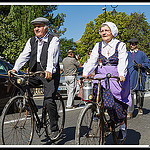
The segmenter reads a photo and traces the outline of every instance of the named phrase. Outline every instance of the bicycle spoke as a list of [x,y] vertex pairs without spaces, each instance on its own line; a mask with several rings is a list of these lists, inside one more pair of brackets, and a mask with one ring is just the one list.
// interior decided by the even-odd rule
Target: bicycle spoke
[[100,134],[100,127],[99,129],[100,123],[100,118],[96,115],[96,111],[92,104],[90,104],[86,106],[85,109],[82,110],[80,115],[78,115],[82,118],[79,118],[76,129],[76,135],[75,140],[77,144],[84,145],[97,145],[99,144]]

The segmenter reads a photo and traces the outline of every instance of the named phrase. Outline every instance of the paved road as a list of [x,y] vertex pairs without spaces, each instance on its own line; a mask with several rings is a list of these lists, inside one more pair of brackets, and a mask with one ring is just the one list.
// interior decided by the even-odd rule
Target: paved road
[[[135,146],[145,146],[150,145],[150,94],[147,94],[145,98],[144,107],[143,112],[145,113],[142,115],[137,115],[137,109],[135,108],[133,119],[129,119],[128,122],[127,139],[124,144],[124,145]],[[77,109],[66,110],[66,116],[65,127],[63,131],[62,135],[59,141],[52,143],[49,141],[47,139],[44,134],[39,138],[35,132],[33,141],[32,145],[37,146],[38,144],[41,148],[43,144],[44,145],[56,147],[62,145],[71,146],[75,146],[74,144],[75,134],[75,130],[77,119],[79,115],[80,111],[83,107],[83,105],[80,105],[82,106],[75,108]],[[39,109],[41,109],[42,105],[42,101],[38,98],[35,100],[37,104]],[[111,137],[108,142],[105,144],[112,145],[113,143],[111,139]],[[81,101],[79,100],[75,100],[75,104],[77,104]],[[66,99],[65,102],[66,104]]]
[[[150,94],[146,94],[143,111],[144,114],[143,115],[139,115],[137,114],[138,112],[135,105],[135,110],[133,115],[133,119],[129,119],[128,122],[127,139],[124,144],[125,145],[139,145],[143,146],[150,145]],[[77,119],[81,110],[83,106],[82,104],[81,106],[75,109],[69,110],[66,111],[66,119],[65,126],[61,139],[55,143],[51,143],[47,141],[46,141],[45,137],[38,138],[34,138],[33,144],[46,145],[50,144],[53,145],[74,145],[75,134],[75,130]],[[75,100],[75,103],[77,104],[81,101],[79,100]],[[106,144],[113,144],[111,140]]]

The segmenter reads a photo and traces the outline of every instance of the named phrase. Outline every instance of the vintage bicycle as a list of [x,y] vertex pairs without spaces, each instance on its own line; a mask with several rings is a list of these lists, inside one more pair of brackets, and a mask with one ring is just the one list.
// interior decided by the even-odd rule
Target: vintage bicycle
[[[76,127],[75,138],[75,144],[78,145],[101,145],[105,144],[105,138],[109,136],[110,135],[112,135],[114,144],[123,144],[125,140],[125,139],[121,141],[117,139],[119,132],[119,130],[120,124],[116,124],[111,120],[104,107],[101,91],[101,81],[106,79],[107,78],[108,80],[112,78],[116,79],[118,82],[119,84],[119,77],[113,76],[112,77],[110,73],[106,75],[106,78],[90,78],[90,80],[98,80],[98,84],[97,91],[96,101],[93,101],[92,98],[92,94],[90,95],[87,94],[90,100],[88,102],[85,106],[81,111],[78,118]],[[84,79],[82,76],[81,81],[85,80]],[[127,118],[125,121],[127,125]]]
[[[43,133],[45,133],[49,140],[53,142],[57,140],[60,136],[63,130],[65,121],[65,108],[63,100],[60,94],[58,93],[57,93],[55,101],[57,105],[58,117],[59,115],[58,120],[59,132],[58,136],[54,139],[52,140],[50,137],[51,133],[50,126],[49,121],[50,123],[49,115],[48,115],[46,107],[42,107],[42,112],[38,111],[38,109],[34,101],[33,97],[30,96],[30,89],[26,88],[26,90],[23,96],[18,95],[10,99],[5,106],[2,112],[1,117],[1,125],[0,123],[1,137],[2,143],[6,145],[28,145],[32,143],[33,138],[34,134],[34,129],[40,138]],[[18,87],[17,85],[29,85],[29,78],[34,76],[38,74],[43,76],[44,72],[40,71],[38,71],[34,73],[30,72],[27,74],[19,75],[11,71],[10,74],[13,74],[13,78],[14,80],[15,77],[16,81],[15,83],[10,76],[9,78],[12,83],[13,84]],[[44,131],[40,129],[42,129],[43,127]]]

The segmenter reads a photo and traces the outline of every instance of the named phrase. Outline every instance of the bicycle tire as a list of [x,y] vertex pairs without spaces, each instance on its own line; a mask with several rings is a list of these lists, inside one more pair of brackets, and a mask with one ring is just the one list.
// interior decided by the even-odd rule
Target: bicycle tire
[[[15,96],[9,100],[2,111],[0,129],[1,127],[1,139],[3,144],[6,145],[28,145],[32,143],[32,141],[34,133],[34,119],[32,110],[28,103],[25,100],[23,96]],[[28,113],[29,111],[31,115],[29,118]]]
[[79,115],[77,122],[75,136],[75,144],[78,145],[103,145],[105,140],[104,132],[102,124],[100,117],[95,114],[97,114],[95,105],[94,105],[91,103],[89,103],[82,109]]
[[58,121],[59,133],[56,137],[56,138],[52,140],[50,135],[51,135],[50,125],[49,121],[50,122],[49,116],[47,112],[46,111],[46,115],[44,115],[45,117],[44,116],[44,121],[46,124],[45,132],[47,136],[49,139],[49,140],[54,141],[58,140],[60,136],[62,133],[64,127],[65,121],[65,107],[64,102],[60,94],[58,92],[57,94],[56,98],[57,97],[55,101],[57,106],[58,116]]

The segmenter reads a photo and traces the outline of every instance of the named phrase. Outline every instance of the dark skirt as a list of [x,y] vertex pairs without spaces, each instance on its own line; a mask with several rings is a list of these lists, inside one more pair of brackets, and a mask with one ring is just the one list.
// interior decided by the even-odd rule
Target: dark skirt
[[[116,123],[120,123],[124,121],[125,120],[127,115],[127,111],[128,105],[116,99],[112,94],[110,90],[107,90],[102,87],[101,90],[102,88],[102,97],[105,110],[106,108],[109,115],[111,120],[112,120]],[[96,100],[97,87],[97,84],[94,84],[93,89],[93,94]]]
[[112,120],[116,123],[120,123],[124,121],[125,120],[127,115],[127,111],[128,105],[119,101],[120,100],[114,99],[114,106],[111,108],[106,107],[108,113],[111,119]]

